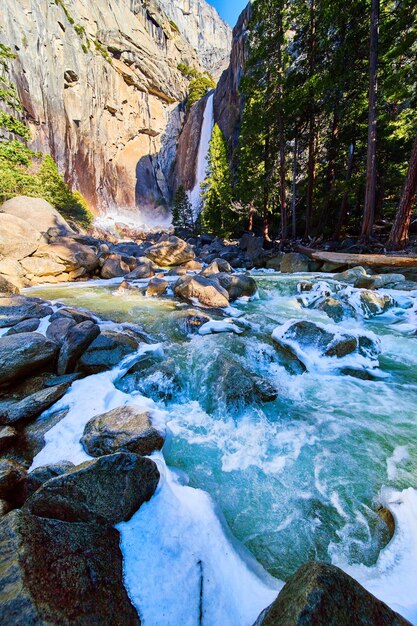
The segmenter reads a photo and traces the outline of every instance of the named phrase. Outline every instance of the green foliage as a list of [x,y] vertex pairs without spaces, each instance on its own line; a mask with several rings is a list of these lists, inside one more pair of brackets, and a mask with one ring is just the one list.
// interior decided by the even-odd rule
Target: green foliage
[[103,45],[101,42],[96,39],[94,39],[94,44],[96,51],[100,53],[103,57],[107,61],[111,64],[112,64],[112,60],[111,56],[108,51]]
[[235,216],[231,208],[232,196],[232,190],[230,170],[227,158],[227,149],[224,136],[219,126],[215,124],[213,130],[209,150],[206,178],[202,186],[202,206],[201,221],[202,229],[210,233],[226,237],[233,233],[235,225]]
[[60,6],[63,10],[67,18],[68,22],[72,25],[76,24],[75,23],[75,21],[70,14],[68,9],[63,1],[64,0],[55,0],[55,4],[58,6]]
[[197,77],[193,79],[190,83],[189,88],[189,93],[187,101],[187,107],[190,108],[198,101],[206,95],[210,90],[215,88],[216,84],[212,77],[210,73],[207,71],[201,74],[198,73]]
[[183,76],[190,80],[193,78],[196,78],[199,74],[198,70],[184,63],[178,63],[177,68],[181,73]]
[[179,32],[179,29],[176,23],[172,20],[169,21],[169,22],[171,26],[174,31]]
[[187,193],[182,185],[178,187],[175,195],[172,213],[172,221],[175,231],[184,229],[193,231],[195,227],[193,212]]
[[92,222],[92,216],[83,197],[77,191],[73,192],[69,189],[59,172],[56,164],[50,155],[46,155],[42,160],[40,154],[32,152],[24,143],[30,139],[30,132],[26,125],[16,117],[16,113],[22,110],[15,87],[8,79],[8,62],[15,57],[9,48],[0,45],[0,66],[5,74],[1,77],[0,104],[8,110],[0,110],[0,203],[16,195],[25,195],[43,198],[47,200],[66,217],[72,219],[86,226]]

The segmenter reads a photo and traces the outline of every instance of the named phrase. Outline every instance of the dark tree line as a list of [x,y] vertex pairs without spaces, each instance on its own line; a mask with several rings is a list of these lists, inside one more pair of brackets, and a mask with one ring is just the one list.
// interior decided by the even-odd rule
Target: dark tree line
[[283,238],[301,236],[307,238],[319,235],[338,238],[348,233],[360,235],[365,242],[372,241],[377,227],[387,221],[395,221],[388,244],[396,249],[406,243],[412,211],[416,202],[417,172],[417,79],[417,4],[412,0],[255,0],[250,31],[248,64],[241,88],[245,103],[239,151],[239,164],[234,186],[234,197],[244,206],[250,207],[262,216],[262,230],[266,240],[272,232]]

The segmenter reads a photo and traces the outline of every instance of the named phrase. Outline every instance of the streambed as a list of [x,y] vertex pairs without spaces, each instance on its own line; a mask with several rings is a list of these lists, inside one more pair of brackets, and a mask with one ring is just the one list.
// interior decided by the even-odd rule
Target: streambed
[[[259,297],[249,302],[238,302],[230,313],[243,332],[239,334],[227,333],[185,336],[178,332],[177,313],[186,307],[169,298],[152,299],[139,295],[117,293],[117,285],[87,283],[61,287],[40,287],[29,290],[30,294],[87,308],[107,319],[141,324],[158,346],[168,367],[144,376],[139,389],[129,389],[129,395],[137,403],[148,397],[172,433],[163,452],[167,465],[175,470],[174,478],[210,493],[232,532],[266,570],[277,579],[286,580],[308,558],[333,562],[352,574],[370,590],[417,624],[417,497],[417,422],[415,404],[417,381],[416,293],[383,292],[394,299],[386,311],[372,316],[357,306],[357,290],[349,296],[357,314],[336,325],[324,312],[313,307],[313,298],[301,301],[298,284],[312,276],[258,274]],[[367,375],[360,377],[343,374],[337,360],[323,356],[309,346],[303,348],[309,365],[304,373],[293,373],[271,338],[273,330],[289,320],[306,320],[350,333],[373,332],[381,348],[378,364],[370,363],[368,369],[359,355],[349,355],[349,367],[353,369],[356,361]],[[128,585],[134,589],[133,570],[139,577],[152,560],[161,568],[167,561],[155,559],[155,551],[172,550],[158,542],[149,520],[158,512],[161,521],[176,523],[184,531],[184,517],[172,515],[181,500],[205,521],[208,544],[217,519],[203,497],[193,506],[194,491],[178,491],[171,475],[156,498],[138,512],[122,536],[130,554],[146,530],[150,560],[136,561],[126,570]],[[225,367],[231,362],[270,382],[278,392],[275,400],[267,402],[242,401],[242,380],[239,375],[225,379]],[[209,625],[226,616],[229,624],[239,624],[273,599],[280,585],[258,572],[262,579],[258,591],[259,604],[238,615],[238,602],[223,613],[210,613]],[[104,374],[93,383],[99,394],[98,380],[102,381],[113,402],[126,401],[126,388],[121,388],[116,375]],[[135,600],[147,623],[157,625],[162,616],[152,612],[157,598],[140,593]],[[389,530],[376,510],[380,504],[389,505],[397,519],[397,534],[388,546]],[[171,613],[173,623],[195,624],[195,608]],[[312,281],[316,286],[325,283],[333,293],[350,288],[322,275]],[[223,576],[237,572],[226,558],[218,573]],[[224,553],[226,544],[212,541],[212,548]],[[198,535],[188,527],[190,548]],[[183,583],[198,586],[198,572],[193,573],[195,580]],[[210,564],[212,578],[216,576],[215,563]],[[240,593],[233,585],[229,593]],[[167,588],[165,596],[176,595]],[[88,379],[74,385],[85,386]]]

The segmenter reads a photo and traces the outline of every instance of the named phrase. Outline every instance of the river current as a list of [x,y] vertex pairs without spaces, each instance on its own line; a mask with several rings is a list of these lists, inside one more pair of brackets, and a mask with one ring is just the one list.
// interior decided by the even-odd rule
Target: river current
[[[167,428],[167,443],[157,461],[165,478],[157,495],[135,515],[131,522],[120,525],[127,588],[146,624],[196,625],[202,610],[209,626],[221,623],[251,626],[258,613],[274,599],[280,587],[306,560],[323,560],[342,567],[375,594],[417,625],[417,326],[417,292],[379,291],[392,299],[385,308],[369,310],[360,300],[360,291],[336,281],[338,277],[257,273],[258,295],[250,301],[238,301],[229,312],[229,332],[187,334],[179,324],[179,312],[189,308],[170,297],[157,299],[119,290],[116,282],[36,287],[27,294],[86,308],[107,320],[140,324],[149,335],[150,350],[161,365],[145,370],[136,388],[121,382],[132,357],[117,370],[78,381],[59,405],[72,407],[63,425],[51,435],[34,465],[60,459],[71,437],[75,445],[67,460],[81,461],[88,457],[77,446],[85,422],[96,413],[130,401],[154,410],[155,420]],[[272,340],[272,333],[296,320],[307,320],[334,333],[370,336],[381,354],[374,356],[354,353],[341,358],[325,356],[308,338],[294,347],[303,367],[296,369]],[[353,315],[337,324],[315,305],[328,294],[347,302]],[[267,402],[246,395],[246,373],[273,386],[276,398]],[[381,505],[393,511],[397,529],[391,541],[389,529],[378,510]],[[146,577],[160,581],[157,591],[150,585],[136,583]],[[201,583],[206,581],[206,603],[201,607]],[[206,331],[228,329],[222,322]],[[245,588],[251,587],[252,599],[245,598]],[[314,284],[301,292],[303,280]]]

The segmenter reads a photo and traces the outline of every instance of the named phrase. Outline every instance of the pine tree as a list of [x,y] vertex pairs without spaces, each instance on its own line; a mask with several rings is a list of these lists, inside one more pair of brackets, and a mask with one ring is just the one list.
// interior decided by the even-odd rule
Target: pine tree
[[175,231],[183,229],[192,231],[195,229],[195,225],[192,207],[184,187],[180,185],[177,190],[174,199],[174,203],[172,211],[172,221]]
[[231,210],[232,194],[232,190],[230,170],[227,158],[227,150],[225,138],[219,126],[215,124],[213,129],[209,147],[208,162],[206,178],[202,186],[202,192],[203,206],[201,216],[202,228],[208,232],[224,236],[228,236],[232,233],[235,223],[233,211]]

